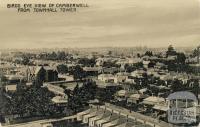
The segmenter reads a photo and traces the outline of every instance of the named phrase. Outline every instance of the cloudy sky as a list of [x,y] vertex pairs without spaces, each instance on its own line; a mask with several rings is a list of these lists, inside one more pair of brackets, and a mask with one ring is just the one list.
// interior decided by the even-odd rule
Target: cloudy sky
[[[78,3],[86,3],[91,7],[87,8],[78,9],[78,12],[72,13],[18,13],[13,9],[6,9],[6,3],[24,3],[25,0],[0,0],[0,49],[13,48],[48,48],[79,47],[89,47],[122,46],[130,47],[131,46],[137,46],[160,47],[167,46],[171,44],[175,46],[180,46],[185,47],[190,46],[194,47],[200,44],[200,0],[70,0]],[[51,1],[49,0],[26,0],[26,3],[42,3],[41,1],[48,3]],[[69,0],[51,0],[55,3],[68,3]]]

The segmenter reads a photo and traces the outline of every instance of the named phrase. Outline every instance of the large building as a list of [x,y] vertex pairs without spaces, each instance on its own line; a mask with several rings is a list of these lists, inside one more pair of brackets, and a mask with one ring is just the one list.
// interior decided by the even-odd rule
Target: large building
[[58,79],[58,73],[56,69],[50,67],[42,66],[38,66],[36,67],[29,67],[27,70],[27,77],[28,81],[37,80],[47,82],[57,81]]

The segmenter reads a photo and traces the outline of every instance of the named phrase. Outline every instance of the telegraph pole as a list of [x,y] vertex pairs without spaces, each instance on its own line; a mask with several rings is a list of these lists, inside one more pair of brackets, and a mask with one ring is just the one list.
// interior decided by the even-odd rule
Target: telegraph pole
[[199,77],[200,69],[200,46],[198,46],[197,49],[197,74]]
[[199,61],[200,57],[200,46],[198,46],[197,49],[198,53],[197,58],[197,63],[200,64],[200,59]]

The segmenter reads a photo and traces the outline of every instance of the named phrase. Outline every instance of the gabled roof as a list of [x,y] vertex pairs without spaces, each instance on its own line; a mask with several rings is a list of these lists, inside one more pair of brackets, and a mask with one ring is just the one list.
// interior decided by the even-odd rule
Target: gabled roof
[[143,100],[144,105],[145,104],[155,105],[156,104],[165,102],[165,99],[161,97],[151,96],[146,98]]
[[66,103],[68,102],[68,99],[66,97],[64,98],[60,96],[56,96],[52,98],[52,101],[57,104]]
[[98,77],[114,77],[114,75],[110,74],[102,74],[98,75]]
[[146,98],[146,96],[142,94],[133,94],[128,98],[134,98],[138,99],[142,98]]
[[6,91],[16,91],[17,89],[17,85],[15,84],[11,85],[7,85],[5,86],[6,88],[5,87]]
[[152,108],[163,111],[167,111],[169,109],[167,105],[156,105]]
[[35,69],[34,74],[37,75],[41,69],[42,67],[41,66],[37,66]]
[[127,91],[125,90],[119,90],[117,93],[118,96],[125,96],[127,93]]

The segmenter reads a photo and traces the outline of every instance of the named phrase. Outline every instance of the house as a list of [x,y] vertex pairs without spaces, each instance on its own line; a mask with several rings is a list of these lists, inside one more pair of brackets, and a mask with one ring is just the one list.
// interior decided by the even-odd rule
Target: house
[[119,92],[118,90],[116,94],[117,100],[121,101],[126,99],[128,92],[125,90],[119,90]]
[[83,84],[82,82],[78,82],[78,83],[74,81],[56,81],[54,82],[47,82],[43,83],[43,87],[47,87],[49,91],[52,91],[53,92],[57,95],[65,96],[65,92],[64,94],[65,89],[67,89],[73,91],[76,86],[78,85],[80,88]]
[[77,121],[82,121],[83,120],[83,116],[90,113],[91,109],[92,108],[89,109],[82,112],[77,113]]
[[156,73],[157,73],[155,68],[150,68],[148,69],[147,70],[147,75],[152,76]]
[[103,124],[103,126],[101,127],[110,127],[115,126],[121,124],[126,123],[127,119],[127,116],[122,115],[118,115],[120,116],[116,119],[107,123]]
[[11,85],[6,85],[5,88],[6,92],[15,92],[17,89],[17,84],[9,84]]
[[177,56],[169,56],[166,58],[164,58],[164,60],[169,61],[175,61],[177,58]]
[[81,112],[77,114],[77,119],[78,121],[82,121],[87,127],[87,125],[90,127],[126,127],[158,127],[171,126],[171,124],[167,123],[166,124],[163,120],[162,122],[156,120],[151,117],[135,112],[130,111],[121,107],[116,106],[111,104],[106,103],[105,106],[91,106],[88,110]]
[[[130,75],[130,73],[122,72],[120,72],[116,74],[115,76],[117,79],[116,78],[117,82],[117,83],[121,83],[128,82],[128,80],[127,80]],[[132,82],[131,80],[130,82]]]
[[101,74],[99,75],[98,76],[98,80],[102,81],[106,83],[117,83],[117,79],[114,75],[110,74]]
[[128,97],[134,93],[136,92],[133,90],[128,90],[130,91],[126,90],[120,90],[118,91],[117,92],[115,96],[115,98],[119,101],[125,101]]
[[58,86],[47,83],[44,83],[43,86],[49,88],[47,89],[57,95],[65,96],[64,89]]
[[173,80],[174,79],[173,76],[168,73],[162,73],[156,72],[156,74],[155,72],[153,76],[160,79],[161,80],[167,81],[168,80]]
[[68,70],[69,72],[73,71],[76,65],[77,64],[71,63],[66,64],[67,68],[68,66]]
[[132,72],[131,75],[132,76],[138,78],[142,78],[145,73],[146,75],[146,71],[142,70],[136,70]]
[[94,127],[96,125],[96,121],[97,121],[103,118],[108,117],[111,113],[109,111],[103,110],[101,111],[94,117],[90,119],[89,120],[89,127]]
[[125,79],[124,83],[133,84],[135,84],[135,80],[130,76],[127,76],[129,77]]
[[53,127],[53,124],[51,123],[45,123],[40,125],[43,127]]
[[168,105],[164,104],[157,104],[152,107],[155,111],[161,112],[166,114],[168,109],[169,109]]
[[[109,119],[112,114],[113,113],[109,113],[105,114],[105,112],[101,119],[99,119],[94,122],[94,126],[102,127],[103,124],[109,121]],[[108,116],[108,114],[109,114],[109,115]]]
[[45,73],[45,82],[50,82],[59,80],[58,79],[58,74],[57,70],[51,67],[44,67]]
[[161,69],[168,68],[166,67],[168,66],[163,63],[157,62],[155,66],[153,67],[157,69]]
[[[106,118],[96,121],[96,125],[99,127],[106,127],[105,125],[107,122],[108,124],[109,122],[110,124],[110,126],[111,126],[114,124],[111,123],[110,123],[110,122],[111,122],[115,120],[119,118],[119,114],[117,113],[112,112],[110,116]],[[106,125],[108,126],[109,127],[109,125]]]
[[143,60],[142,64],[143,62],[143,67],[146,68],[148,68],[150,61],[148,60]]
[[116,63],[117,64],[123,66],[126,64],[130,64],[128,65],[135,64],[143,61],[141,60],[143,59],[137,58],[125,58],[123,59],[118,59]]
[[58,76],[59,80],[72,81],[74,81],[74,76],[73,75],[65,74],[58,74]]
[[129,64],[133,64],[137,63],[142,62],[142,59],[140,58],[127,58]]
[[109,67],[111,68],[105,67],[103,67],[102,70],[101,74],[102,73],[109,74],[113,74],[119,72],[119,68],[115,67]]
[[56,96],[51,99],[52,103],[53,101],[54,106],[61,107],[66,107],[66,106],[68,102],[68,96],[66,95],[64,96]]
[[96,76],[102,71],[102,67],[83,67],[83,71],[87,74],[85,75],[92,76]]
[[200,73],[200,64],[191,64],[189,65],[193,72],[198,73]]
[[34,84],[31,82],[26,82],[26,86],[30,87],[31,86]]
[[128,97],[127,102],[128,103],[134,103],[138,104],[138,103],[142,102],[143,99],[147,97],[147,95],[140,94],[136,93],[137,94],[133,94]]
[[83,123],[89,123],[89,119],[92,117],[95,117],[97,115],[98,111],[96,110],[91,110],[89,114],[83,115]]
[[140,94],[144,94],[149,90],[147,88],[143,88],[138,91]]
[[151,96],[146,98],[145,98],[142,103],[146,105],[154,105],[164,103],[166,102],[166,99],[161,97]]
[[46,66],[36,66],[32,67],[28,67],[27,70],[27,75],[28,81],[36,80],[41,81],[48,82],[57,81],[58,79],[58,73],[56,69],[52,67]]
[[99,119],[105,114],[105,110],[103,109],[97,109],[95,116],[89,118],[88,121],[89,126],[92,127],[95,125],[95,121]]
[[105,63],[103,62],[110,60],[106,58],[99,58],[97,59],[96,60],[96,66],[101,66]]
[[25,80],[26,79],[25,76],[19,75],[5,75],[5,76],[7,80],[8,84],[13,84],[14,82],[14,84],[18,83],[22,80]]

